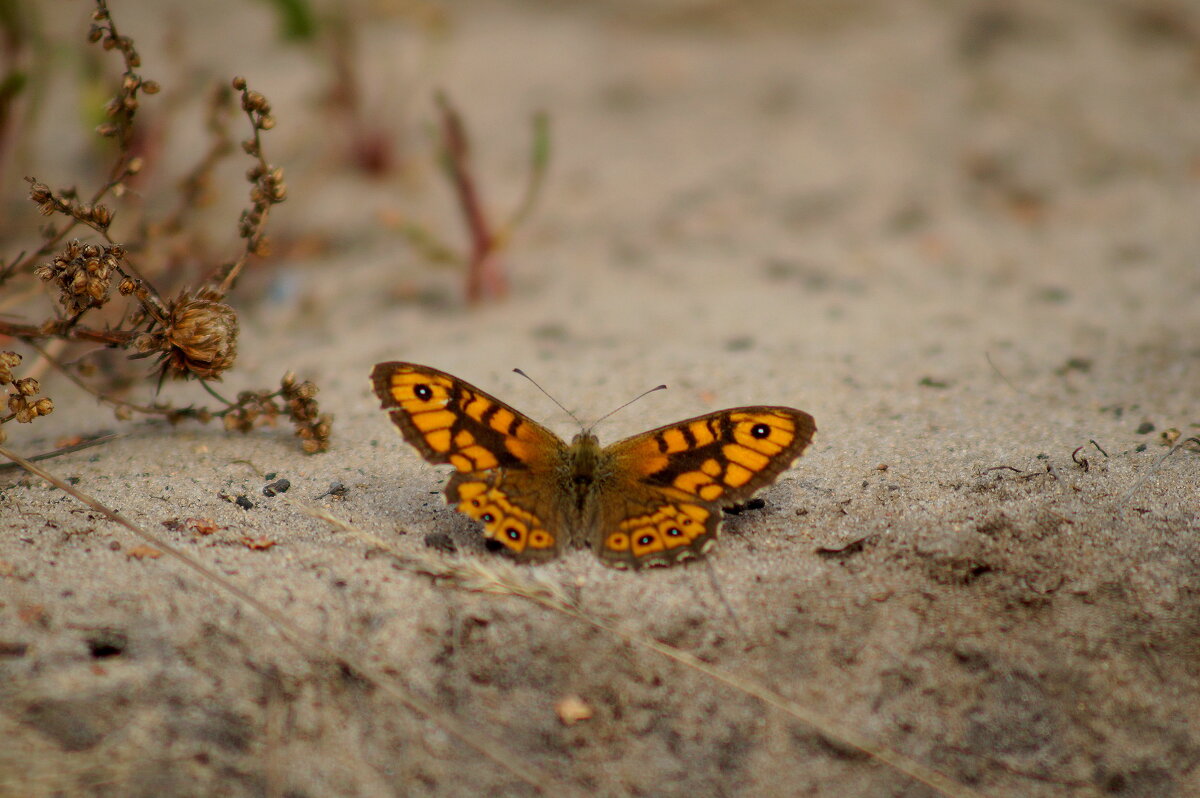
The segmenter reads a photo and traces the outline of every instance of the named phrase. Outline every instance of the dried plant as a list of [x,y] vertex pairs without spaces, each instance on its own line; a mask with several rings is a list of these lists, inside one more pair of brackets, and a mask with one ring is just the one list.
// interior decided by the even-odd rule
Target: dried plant
[[[34,398],[40,391],[40,385],[37,379],[31,377],[19,378],[14,375],[13,369],[23,361],[20,354],[10,351],[0,351],[0,384],[9,387],[6,404],[8,414],[0,418],[0,424],[15,421],[19,423],[30,423],[37,417],[47,415],[53,411],[53,401],[48,397]],[[4,441],[7,435],[0,425],[0,444]]]
[[[276,390],[243,391],[235,402],[224,399],[212,387],[236,361],[239,329],[237,314],[226,298],[251,257],[264,255],[269,250],[265,230],[271,207],[287,199],[282,170],[267,161],[261,136],[275,125],[268,100],[239,77],[231,81],[252,131],[241,147],[254,161],[246,176],[251,185],[249,203],[237,223],[243,244],[239,255],[165,298],[146,275],[169,273],[168,263],[134,263],[134,254],[146,255],[155,236],[171,235],[183,230],[216,162],[231,149],[223,123],[230,90],[213,93],[208,117],[214,144],[182,183],[180,201],[164,219],[154,222],[142,219],[134,241],[117,242],[109,233],[115,212],[102,200],[124,196],[127,182],[143,169],[143,159],[134,154],[134,122],[143,96],[158,93],[158,84],[139,75],[141,60],[130,37],[120,34],[104,0],[97,0],[88,40],[120,54],[124,68],[117,90],[105,107],[106,119],[96,133],[115,142],[117,154],[103,184],[85,199],[73,188],[56,190],[30,177],[30,197],[43,215],[59,220],[44,228],[42,246],[0,268],[0,300],[4,289],[31,277],[51,288],[55,298],[50,316],[39,323],[0,321],[0,333],[27,343],[78,385],[116,408],[119,417],[128,418],[136,413],[162,416],[171,421],[224,419],[225,427],[246,432],[258,426],[274,424],[281,415],[290,418],[306,452],[324,451],[328,446],[332,417],[321,413],[315,400],[316,386],[287,373]],[[222,405],[215,409],[191,406],[178,408],[167,403],[137,404],[118,397],[85,379],[90,352],[69,366],[38,344],[46,339],[94,344],[129,352],[129,358],[155,358],[154,376],[159,389],[165,380],[198,381]],[[1,421],[28,421],[51,410],[50,399],[30,400],[29,381],[3,380],[16,389],[9,403],[11,413]],[[110,303],[121,306],[119,317],[104,310]],[[17,360],[0,371],[0,377],[9,376]]]

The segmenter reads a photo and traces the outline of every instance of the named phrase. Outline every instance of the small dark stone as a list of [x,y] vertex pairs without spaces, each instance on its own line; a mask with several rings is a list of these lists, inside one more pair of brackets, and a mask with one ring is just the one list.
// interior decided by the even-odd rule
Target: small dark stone
[[323,494],[316,498],[322,498],[329,497],[337,499],[343,499],[348,492],[348,488],[341,482],[336,481],[331,483],[329,489]]
[[263,487],[263,494],[268,497],[272,497],[280,493],[286,492],[290,487],[290,481],[285,478],[273,482]]
[[1143,421],[1136,429],[1136,434],[1147,434],[1155,430],[1155,425],[1148,421]]
[[118,630],[112,629],[101,629],[95,631],[88,636],[86,640],[91,656],[98,659],[118,656],[124,653],[128,645],[128,639],[126,634]]
[[244,510],[251,510],[255,505],[244,495],[240,495],[236,497],[235,503]]

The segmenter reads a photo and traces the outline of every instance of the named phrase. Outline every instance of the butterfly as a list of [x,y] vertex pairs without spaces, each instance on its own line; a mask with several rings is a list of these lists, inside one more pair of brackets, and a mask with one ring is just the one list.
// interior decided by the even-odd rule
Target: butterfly
[[589,428],[582,431],[568,444],[548,429],[471,384],[435,368],[404,362],[377,363],[372,372],[373,389],[403,437],[430,463],[452,465],[455,469],[444,489],[448,504],[482,524],[488,547],[509,553],[518,561],[545,561],[557,556],[565,546],[590,547],[604,564],[620,569],[673,565],[705,554],[716,544],[724,507],[739,503],[776,479],[809,445],[816,430],[811,414],[783,406],[738,407],[704,415],[654,429],[603,447]]

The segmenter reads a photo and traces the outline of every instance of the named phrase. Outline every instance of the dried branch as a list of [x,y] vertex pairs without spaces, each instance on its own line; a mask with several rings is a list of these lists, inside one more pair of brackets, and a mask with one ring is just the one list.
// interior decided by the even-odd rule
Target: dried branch
[[[158,228],[142,224],[142,239],[132,249],[113,240],[109,233],[114,214],[100,199],[111,193],[120,198],[125,180],[142,169],[142,160],[133,154],[134,120],[140,105],[139,94],[156,94],[159,86],[136,73],[141,63],[132,39],[119,33],[104,0],[97,0],[89,40],[120,53],[124,68],[118,89],[105,108],[108,119],[96,132],[117,142],[117,154],[104,184],[85,201],[74,188],[56,190],[30,177],[30,198],[45,216],[67,217],[65,224],[49,227],[39,248],[11,260],[0,272],[0,288],[11,277],[28,274],[57,289],[55,314],[42,322],[0,320],[0,335],[9,335],[42,352],[45,358],[79,386],[115,408],[120,419],[136,413],[159,416],[175,422],[189,417],[204,422],[220,417],[229,429],[246,430],[274,423],[281,415],[290,418],[306,452],[324,451],[328,446],[332,417],[320,413],[315,397],[317,386],[286,374],[275,390],[243,391],[235,402],[222,399],[207,383],[220,380],[236,361],[239,326],[236,311],[225,300],[251,255],[261,255],[268,249],[265,230],[270,208],[287,198],[282,169],[271,165],[264,155],[262,133],[275,127],[268,100],[239,77],[232,80],[253,133],[241,146],[256,161],[246,176],[251,185],[250,207],[242,212],[237,230],[244,243],[238,259],[214,270],[208,281],[180,289],[173,299],[166,299],[131,261],[130,249],[143,252],[150,235],[180,231],[208,182],[214,164],[231,148],[224,128],[229,90],[215,94],[210,104],[208,124],[214,142],[181,185],[179,202]],[[127,402],[90,385],[38,346],[43,339],[89,343],[130,352],[130,358],[156,357],[153,373],[159,389],[167,379],[198,381],[222,404],[216,409]],[[114,299],[114,284],[120,296],[130,298],[119,322],[102,326],[82,323]],[[38,416],[22,400],[13,399],[9,420],[29,421]],[[65,240],[68,232],[87,226],[101,241]]]

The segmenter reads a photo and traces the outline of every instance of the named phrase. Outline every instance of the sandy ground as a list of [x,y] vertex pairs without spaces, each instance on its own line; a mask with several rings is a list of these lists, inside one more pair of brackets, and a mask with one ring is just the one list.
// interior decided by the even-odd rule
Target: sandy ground
[[[267,141],[292,190],[271,228],[282,239],[321,238],[327,248],[249,277],[243,287],[241,360],[224,385],[230,391],[273,383],[288,368],[314,380],[336,421],[331,451],[307,458],[284,431],[231,436],[215,428],[119,422],[63,380],[45,379],[56,414],[9,435],[12,448],[31,455],[70,435],[117,430],[116,441],[45,463],[56,473],[189,554],[336,651],[374,668],[369,678],[337,664],[324,648],[288,641],[258,612],[172,559],[129,556],[141,540],[34,477],[0,471],[0,790],[5,795],[531,795],[536,788],[453,734],[460,727],[559,795],[933,795],[934,791],[797,717],[619,636],[526,599],[467,591],[421,574],[300,508],[317,504],[408,557],[493,566],[471,522],[446,508],[438,492],[446,473],[425,464],[390,428],[366,380],[375,361],[404,358],[457,373],[569,437],[575,424],[511,368],[521,366],[586,422],[660,381],[670,384],[600,425],[603,441],[739,403],[786,403],[812,412],[820,429],[811,450],[763,496],[766,506],[731,518],[707,568],[616,573],[581,551],[516,576],[556,586],[587,615],[690,653],[987,796],[1200,795],[1200,494],[1194,446],[1163,461],[1162,430],[1200,433],[1200,224],[1200,16],[1193,5],[1128,2],[972,3],[675,3],[454,4],[440,33],[380,8],[359,33],[371,118],[410,135],[400,148],[412,161],[386,180],[367,180],[336,164],[339,136],[314,100],[325,76],[311,53],[277,43],[267,4],[230,5],[225,15],[177,4],[113,2],[155,78],[179,79],[154,65],[169,20],[182,21],[189,60],[211,75],[244,74],[272,99],[280,125]],[[532,110],[552,113],[554,159],[546,196],[509,251],[510,297],[472,310],[459,301],[459,274],[423,263],[388,221],[404,215],[457,238],[460,222],[420,140],[432,86],[446,87],[469,120],[488,203],[502,210],[520,196]],[[213,519],[213,535],[163,525],[184,517]],[[264,497],[267,472],[291,480],[287,497]],[[592,715],[569,725],[559,716],[572,696]],[[174,402],[206,401],[197,389],[170,387]],[[435,708],[423,714],[398,696],[404,691]],[[276,542],[252,551],[243,537]],[[221,495],[250,497],[246,511]]]

